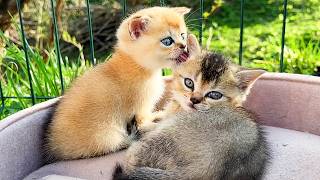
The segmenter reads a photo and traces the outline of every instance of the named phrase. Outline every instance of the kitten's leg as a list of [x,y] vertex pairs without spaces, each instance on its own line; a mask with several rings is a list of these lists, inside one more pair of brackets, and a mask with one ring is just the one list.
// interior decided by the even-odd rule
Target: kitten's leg
[[164,111],[158,111],[154,112],[154,115],[153,122],[157,123],[161,121],[167,117],[167,111],[163,110]]
[[139,134],[140,136],[145,133],[150,131],[154,130],[160,121],[164,120],[168,117],[169,117],[167,112],[165,111],[159,111],[151,113],[150,113],[147,115],[137,115],[136,117]]
[[144,123],[153,122],[158,122],[170,115],[176,112],[177,107],[176,107],[177,105],[171,102],[169,102],[165,107],[165,108],[166,109],[153,112],[152,111],[151,109],[141,110],[141,111],[137,113],[136,118],[138,125],[140,125]]
[[135,117],[137,124],[139,130],[144,129],[144,131],[149,131],[153,130],[156,126],[156,122],[155,124],[153,121],[155,118],[156,120],[157,114],[152,112],[152,108],[151,110],[148,106],[148,109],[146,108],[143,109],[138,112],[135,116]]
[[157,125],[158,124],[152,121],[156,118],[155,117],[152,113],[150,116],[150,114],[148,115],[139,115],[135,116],[137,117],[137,122],[138,130],[140,134],[143,134],[147,132],[151,131],[155,129]]
[[179,105],[178,104],[173,102],[174,101],[170,101],[165,107],[164,110],[160,111],[158,111],[154,112],[154,118],[153,122],[156,122],[157,123],[163,120],[169,119],[171,117],[181,110]]
[[135,116],[139,131],[149,131],[153,130],[157,126],[157,122],[162,121],[160,120],[165,119],[168,113],[166,110],[160,111],[152,112],[152,108],[149,107],[153,107],[152,105],[148,105],[141,108]]
[[96,129],[94,133],[91,131],[84,129],[80,132],[72,132],[72,134],[77,134],[77,136],[73,136],[53,137],[58,139],[54,139],[55,141],[51,143],[47,150],[47,154],[53,156],[55,159],[60,160],[74,159],[85,158],[102,155],[117,151],[126,148],[130,145],[133,140],[127,133],[125,128],[121,128],[117,126],[106,126],[102,129]]
[[104,147],[103,151],[107,154],[107,153],[114,152],[119,150],[128,148],[135,138],[135,136],[129,135],[126,128],[122,128],[118,126],[113,126],[115,127],[108,128],[108,132],[105,132],[98,138],[96,143],[100,146]]

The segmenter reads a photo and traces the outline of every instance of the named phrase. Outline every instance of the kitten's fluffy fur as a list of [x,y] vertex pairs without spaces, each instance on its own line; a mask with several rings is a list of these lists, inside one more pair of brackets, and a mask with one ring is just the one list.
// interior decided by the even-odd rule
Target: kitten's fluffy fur
[[[161,68],[174,66],[178,62],[176,61],[185,51],[186,40],[181,34],[187,31],[183,15],[189,12],[188,8],[180,7],[176,8],[158,7],[154,7],[141,10],[133,14],[123,21],[118,29],[117,34],[118,41],[115,48],[115,52],[110,60],[94,68],[75,81],[72,86],[65,94],[56,110],[52,121],[48,128],[45,148],[47,157],[54,160],[83,158],[101,155],[127,147],[131,142],[131,138],[126,129],[127,124],[135,115],[139,126],[143,126],[153,119],[154,114],[152,112],[154,105],[162,94],[164,87],[161,75]],[[170,47],[166,47],[160,42],[163,38],[171,36],[174,42]]]
[[[171,92],[169,94],[167,98],[171,98],[165,108],[166,113],[170,115],[180,111],[206,111],[216,104],[216,102],[225,101],[229,102],[232,106],[241,107],[243,102],[246,100],[247,95],[250,91],[251,86],[260,75],[266,71],[260,70],[246,70],[244,68],[232,63],[225,57],[221,54],[203,51],[202,52],[195,37],[191,35],[188,39],[188,47],[190,54],[189,60],[182,66],[177,66],[174,70],[173,79],[168,86]],[[218,91],[226,95],[217,101],[204,96],[211,91]],[[195,89],[193,91],[189,88],[185,86],[184,81],[186,77],[193,81]],[[201,100],[200,103],[194,104],[192,103],[191,98],[195,98]]]
[[[114,174],[115,179],[175,180],[179,179],[184,180],[188,179],[215,180],[234,180],[243,179],[247,180],[260,179],[264,172],[265,166],[268,160],[268,146],[261,128],[255,123],[251,114],[241,107],[242,102],[247,94],[250,86],[263,72],[259,70],[241,70],[232,64],[225,58],[219,54],[208,52],[198,53],[193,56],[194,60],[190,60],[185,64],[179,67],[175,74],[173,93],[173,100],[177,107],[173,112],[180,112],[172,117],[162,120],[156,128],[156,129],[143,135],[142,139],[132,144],[127,151],[127,162],[123,170],[119,165]],[[194,88],[188,88],[184,80],[187,78],[192,79],[194,83]],[[216,94],[210,98],[209,92],[215,92]],[[216,93],[216,91],[223,94],[222,98]],[[188,48],[193,46],[188,44]],[[172,108],[171,105],[166,108]]]

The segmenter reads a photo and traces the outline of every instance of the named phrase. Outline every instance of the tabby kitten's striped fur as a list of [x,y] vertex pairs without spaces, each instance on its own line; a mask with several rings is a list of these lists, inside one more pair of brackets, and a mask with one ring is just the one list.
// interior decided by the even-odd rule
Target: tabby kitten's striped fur
[[233,64],[222,55],[210,52],[201,52],[197,45],[188,45],[188,47],[197,47],[190,51],[191,59],[175,70],[172,101],[168,107],[173,116],[163,119],[153,131],[145,133],[140,140],[132,144],[127,151],[127,161],[123,169],[119,165],[114,174],[115,179],[174,180],[200,179],[205,180],[248,180],[261,179],[268,160],[268,145],[260,126],[255,122],[254,117],[241,106],[247,95],[252,84],[264,71],[260,70],[245,70]]

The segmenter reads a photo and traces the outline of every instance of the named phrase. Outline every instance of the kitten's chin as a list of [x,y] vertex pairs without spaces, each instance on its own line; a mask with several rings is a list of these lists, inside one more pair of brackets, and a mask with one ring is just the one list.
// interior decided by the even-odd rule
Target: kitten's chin
[[195,106],[192,105],[194,104],[189,103],[185,103],[183,104],[184,105],[180,104],[183,110],[187,112],[196,112],[197,110]]
[[211,108],[206,105],[201,104],[197,104],[193,106],[195,107],[195,109],[200,112],[206,112]]

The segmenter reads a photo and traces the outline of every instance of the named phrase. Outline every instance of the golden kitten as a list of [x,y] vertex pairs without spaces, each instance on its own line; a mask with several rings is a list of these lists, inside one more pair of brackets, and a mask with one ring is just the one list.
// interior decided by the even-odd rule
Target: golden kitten
[[119,150],[128,146],[131,142],[132,138],[128,133],[126,128],[129,121],[135,116],[139,127],[147,126],[156,117],[152,112],[155,104],[161,96],[164,89],[164,85],[161,73],[161,69],[165,67],[172,67],[187,59],[186,47],[186,41],[187,29],[184,20],[184,14],[188,13],[190,9],[183,7],[172,8],[166,7],[154,7],[140,10],[126,18],[121,24],[117,31],[117,42],[113,56],[109,61],[99,65],[83,75],[74,82],[72,86],[65,94],[57,108],[48,129],[45,147],[50,159],[61,160],[83,158],[101,155]]

